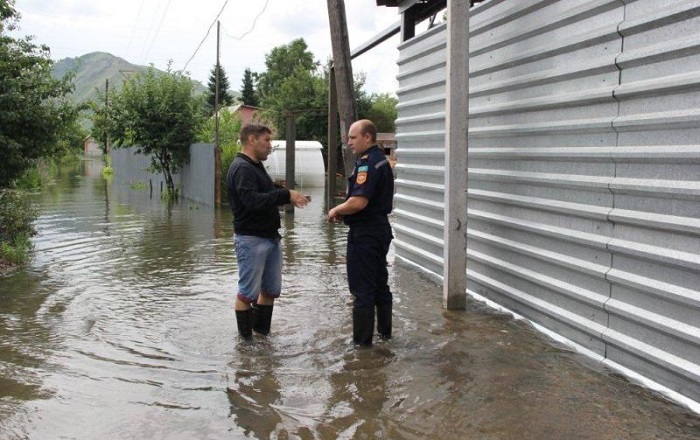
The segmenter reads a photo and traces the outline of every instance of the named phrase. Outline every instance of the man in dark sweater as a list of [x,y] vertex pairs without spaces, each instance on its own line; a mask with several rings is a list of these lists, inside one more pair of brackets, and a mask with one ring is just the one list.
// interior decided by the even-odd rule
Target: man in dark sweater
[[266,160],[271,151],[271,130],[262,124],[246,124],[241,130],[239,137],[242,145],[241,152],[236,156],[227,173],[228,198],[233,213],[234,241],[239,273],[238,290],[235,308],[238,330],[241,336],[250,337],[253,330],[266,336],[269,332],[274,301],[281,293],[282,252],[279,233],[280,221],[278,206],[292,203],[297,207],[304,207],[308,202],[307,197],[297,191],[276,187],[261,162]]

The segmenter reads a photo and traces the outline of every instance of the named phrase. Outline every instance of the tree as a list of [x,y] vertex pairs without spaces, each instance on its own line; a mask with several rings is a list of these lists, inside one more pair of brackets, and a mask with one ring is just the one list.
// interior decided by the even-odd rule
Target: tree
[[259,106],[258,105],[258,98],[254,88],[253,74],[249,68],[245,68],[242,86],[241,91],[241,100],[243,104],[255,107]]
[[8,187],[40,158],[53,156],[59,151],[58,142],[61,136],[77,118],[79,110],[70,103],[69,96],[73,89],[70,75],[60,79],[52,79],[50,52],[48,46],[35,44],[31,37],[16,39],[6,34],[6,30],[15,30],[18,16],[12,1],[0,0],[0,110],[0,176],[0,188]]
[[315,72],[319,65],[314,59],[313,54],[308,50],[308,46],[303,38],[299,38],[286,45],[284,45],[273,48],[271,52],[265,56],[266,72],[258,75],[258,82],[257,87],[260,99],[263,102],[270,99],[288,84],[288,77],[297,71],[311,73]]
[[[241,116],[239,112],[232,113],[227,109],[222,109],[220,113],[219,130],[220,132],[219,143],[221,150],[221,162],[223,199],[227,200],[226,194],[228,190],[226,176],[229,168],[236,156],[240,151],[240,146],[238,143],[239,134],[242,127]],[[206,119],[199,129],[197,136],[197,142],[210,143],[215,143],[215,118],[211,117]]]
[[30,238],[35,232],[33,225],[38,213],[30,207],[22,193],[7,188],[13,186],[15,180],[36,164],[38,158],[56,155],[60,149],[59,142],[70,130],[78,115],[78,109],[71,105],[67,96],[72,92],[71,75],[58,80],[51,77],[51,62],[48,47],[36,45],[30,37],[19,39],[12,38],[5,32],[16,30],[19,16],[14,7],[14,0],[0,0],[0,266],[6,263],[20,263],[26,260],[31,244]]
[[[233,103],[233,99],[228,90],[230,86],[227,76],[223,67],[219,66],[219,94],[218,101],[220,108],[222,107],[231,106]],[[216,65],[211,70],[208,82],[208,87],[207,102],[213,113],[216,111],[215,105],[216,89]]]
[[136,74],[123,82],[121,91],[111,91],[109,98],[109,106],[103,105],[97,113],[94,122],[97,132],[108,132],[116,147],[137,146],[137,153],[151,156],[151,170],[163,173],[170,197],[176,198],[178,194],[174,186],[172,175],[180,170],[189,160],[189,146],[195,142],[197,130],[203,118],[203,100],[194,97],[194,83],[181,72],[172,72],[169,65],[166,73],[158,73],[151,65],[145,73]]
[[398,99],[387,93],[381,94],[372,94],[369,99],[370,103],[370,107],[365,114],[360,116],[370,119],[374,122],[378,132],[384,132],[393,133],[395,130],[395,122],[397,118],[397,111],[396,107],[398,103]]
[[257,89],[259,94],[261,106],[269,112],[269,116],[275,121],[278,135],[284,138],[286,125],[284,120],[289,112],[293,113],[296,118],[297,139],[317,140],[325,144],[327,133],[326,127],[327,101],[327,81],[319,67],[320,63],[315,60],[303,39],[296,39],[289,44],[276,47],[266,56],[266,71],[258,75]]

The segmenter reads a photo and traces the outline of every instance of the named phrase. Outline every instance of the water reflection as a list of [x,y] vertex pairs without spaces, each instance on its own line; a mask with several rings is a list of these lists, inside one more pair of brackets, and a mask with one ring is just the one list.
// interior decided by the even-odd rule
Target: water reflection
[[378,347],[373,350],[356,350],[348,353],[344,356],[342,368],[331,375],[330,380],[333,392],[327,403],[327,423],[323,432],[323,438],[340,438],[345,439],[368,438],[377,438],[381,433],[388,434],[381,414],[387,410],[385,406],[389,399],[388,378],[385,369],[391,362],[393,357],[391,351],[385,347]]
[[244,435],[248,436],[252,433],[257,439],[268,439],[275,432],[282,419],[275,406],[281,398],[279,382],[276,377],[275,373],[281,366],[274,355],[268,352],[271,347],[267,344],[260,343],[264,348],[247,345],[240,346],[241,362],[234,366],[232,384],[227,389],[227,395],[230,402],[230,413],[237,426],[242,430]]
[[394,339],[366,351],[351,346],[351,312],[344,265],[346,227],[326,224],[323,190],[312,190],[310,206],[283,217],[282,230],[285,259],[282,296],[276,303],[270,336],[248,342],[237,339],[233,311],[236,283],[230,211],[219,211],[184,201],[170,208],[145,192],[104,182],[93,162],[84,167],[68,167],[54,185],[34,197],[41,212],[32,265],[0,280],[0,438],[214,439],[229,438],[361,439],[365,438],[420,439],[430,437],[445,439],[601,438],[676,439],[700,437],[699,419],[539,336],[526,325],[472,303],[466,312],[448,312],[441,308],[441,289],[407,267],[395,266],[390,269],[390,284],[395,294]]

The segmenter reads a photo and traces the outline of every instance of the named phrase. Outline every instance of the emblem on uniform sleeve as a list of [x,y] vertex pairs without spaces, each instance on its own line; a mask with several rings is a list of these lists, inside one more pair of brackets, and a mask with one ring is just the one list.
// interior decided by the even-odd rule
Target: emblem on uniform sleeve
[[366,165],[358,167],[358,172],[356,182],[356,184],[360,185],[366,182],[367,179],[368,167],[369,166]]

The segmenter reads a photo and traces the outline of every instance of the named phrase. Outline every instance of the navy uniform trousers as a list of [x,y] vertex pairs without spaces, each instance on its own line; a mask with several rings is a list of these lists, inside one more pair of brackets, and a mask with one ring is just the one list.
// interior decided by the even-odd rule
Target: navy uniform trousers
[[392,303],[392,295],[388,286],[387,255],[391,241],[393,238],[390,225],[378,225],[355,225],[351,226],[348,233],[347,248],[347,270],[349,289],[355,298],[354,307],[360,309],[372,309],[377,305]]

